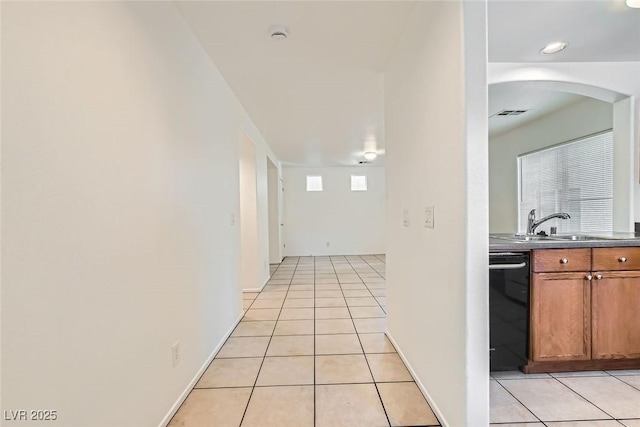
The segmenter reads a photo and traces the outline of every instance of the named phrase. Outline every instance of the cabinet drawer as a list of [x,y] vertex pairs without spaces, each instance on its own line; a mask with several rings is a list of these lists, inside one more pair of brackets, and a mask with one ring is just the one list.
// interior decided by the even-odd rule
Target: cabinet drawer
[[593,271],[620,270],[640,270],[640,247],[615,247],[611,248],[593,248]]
[[552,249],[536,250],[532,251],[532,268],[534,272],[586,272],[591,271],[591,248],[582,248],[580,249]]

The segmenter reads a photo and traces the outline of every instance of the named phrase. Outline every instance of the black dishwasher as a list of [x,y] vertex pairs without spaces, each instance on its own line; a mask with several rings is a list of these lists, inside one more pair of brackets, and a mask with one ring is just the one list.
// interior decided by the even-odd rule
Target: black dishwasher
[[489,254],[490,328],[490,371],[516,370],[527,363],[529,319],[529,274],[530,268],[528,252],[498,252]]

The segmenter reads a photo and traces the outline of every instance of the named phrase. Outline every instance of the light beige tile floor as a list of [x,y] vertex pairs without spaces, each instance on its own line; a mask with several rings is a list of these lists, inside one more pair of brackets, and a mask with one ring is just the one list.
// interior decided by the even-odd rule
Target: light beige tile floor
[[384,308],[385,282],[385,255],[374,256],[288,257],[279,265],[270,265],[271,278],[261,293],[243,293],[245,315],[169,424],[170,427],[241,426],[279,427],[438,426],[438,421],[389,340],[385,335],[386,315]]
[[551,427],[613,427],[617,426],[640,427],[640,370],[629,370],[625,371],[608,371],[568,372],[548,374],[524,374],[520,372],[491,372],[491,422],[496,426],[518,426],[529,427],[545,425]]
[[[318,427],[423,426],[439,425],[437,420],[384,332],[386,328],[386,293],[384,255],[368,256],[286,258],[282,264],[271,267],[272,276],[262,293],[243,293],[245,315],[171,422],[169,427],[310,426]],[[525,375],[519,372],[492,372],[490,384],[492,425],[504,427],[612,427],[617,426],[640,427],[640,370]]]

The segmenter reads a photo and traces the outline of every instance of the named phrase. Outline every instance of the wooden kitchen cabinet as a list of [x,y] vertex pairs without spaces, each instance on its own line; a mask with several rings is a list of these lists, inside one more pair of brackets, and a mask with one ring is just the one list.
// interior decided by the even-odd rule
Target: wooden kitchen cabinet
[[537,362],[552,361],[564,361],[587,360],[591,358],[590,282],[586,277],[589,273],[581,272],[537,273],[532,274],[530,317],[530,359]]
[[581,370],[622,369],[640,369],[640,247],[608,247],[606,248],[554,249],[533,250],[531,254],[531,266],[529,362],[524,368],[525,372],[551,372]]
[[591,305],[592,319],[592,359],[629,359],[640,358],[640,271],[603,271],[593,273],[593,278],[591,286],[592,301]]

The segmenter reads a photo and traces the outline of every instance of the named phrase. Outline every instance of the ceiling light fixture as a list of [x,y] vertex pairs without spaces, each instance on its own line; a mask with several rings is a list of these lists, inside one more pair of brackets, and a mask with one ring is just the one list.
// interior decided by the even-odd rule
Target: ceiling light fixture
[[640,8],[640,0],[626,0],[626,5],[631,8]]
[[377,153],[373,152],[366,152],[364,154],[364,158],[367,160],[371,160],[369,161],[376,159],[377,155]]
[[554,54],[559,52],[563,50],[568,46],[568,42],[562,41],[558,41],[547,44],[542,50],[541,48],[540,53],[545,55],[550,54]]
[[287,39],[288,35],[288,30],[285,26],[281,25],[273,25],[270,29],[269,31],[271,39],[279,41]]

